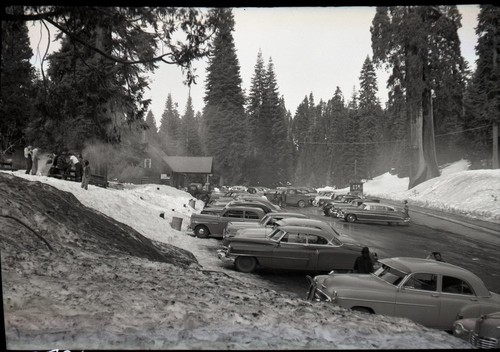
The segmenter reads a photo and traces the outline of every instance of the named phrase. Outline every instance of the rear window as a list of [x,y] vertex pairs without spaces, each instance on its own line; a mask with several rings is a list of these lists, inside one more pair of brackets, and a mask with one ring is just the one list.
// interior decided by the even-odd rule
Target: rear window
[[449,293],[468,295],[474,295],[474,293],[470,285],[466,282],[458,278],[447,276],[443,276],[442,283],[442,292]]
[[259,219],[259,215],[255,212],[251,211],[247,211],[245,214],[245,218],[250,219]]
[[243,217],[243,211],[241,210],[229,210],[222,216],[224,217],[241,218]]

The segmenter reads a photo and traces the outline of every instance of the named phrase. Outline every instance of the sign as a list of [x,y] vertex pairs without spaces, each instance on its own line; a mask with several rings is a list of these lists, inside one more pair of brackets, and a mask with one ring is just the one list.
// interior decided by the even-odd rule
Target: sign
[[166,174],[161,174],[160,177],[161,180],[168,180],[170,179],[170,175]]
[[361,182],[353,182],[351,183],[350,184],[350,192],[354,193],[358,193],[362,194],[363,192],[363,183]]

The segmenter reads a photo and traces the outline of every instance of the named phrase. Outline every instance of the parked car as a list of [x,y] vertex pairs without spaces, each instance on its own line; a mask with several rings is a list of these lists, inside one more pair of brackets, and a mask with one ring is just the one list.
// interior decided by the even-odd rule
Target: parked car
[[312,205],[317,206],[319,206],[319,201],[323,199],[331,199],[335,194],[335,192],[333,191],[321,191],[316,195],[312,201]]
[[347,208],[356,208],[360,206],[362,204],[367,202],[376,203],[380,203],[380,200],[371,198],[357,198],[348,203],[329,203],[327,204],[323,207],[323,211],[324,215],[334,217],[340,217],[341,210]]
[[256,207],[262,209],[266,214],[270,212],[276,212],[281,210],[280,207],[265,200],[259,200],[255,199],[247,200],[240,200],[236,199],[229,202],[223,206],[213,206],[205,207],[201,212],[201,214],[209,214],[220,213],[223,209],[234,206],[247,206]]
[[452,331],[453,323],[459,318],[472,318],[500,310],[500,295],[489,291],[481,279],[471,272],[463,268],[447,263],[430,259],[412,258],[400,258],[380,259],[382,266],[372,274],[342,274],[332,273],[328,275],[320,275],[313,278],[309,277],[310,285],[307,300],[328,301],[345,308],[371,313],[404,317],[408,318],[427,327]]
[[[325,272],[333,270],[347,271],[352,270],[355,260],[360,254],[359,246],[348,243],[344,243],[334,235],[320,229],[302,226],[281,226],[276,228],[268,235],[255,237],[240,235],[231,238],[227,247],[218,251],[219,259],[233,262],[237,270],[246,273],[254,271],[258,267],[294,270],[300,270],[312,272]],[[241,232],[252,231],[256,229],[248,229]]]
[[305,207],[311,204],[311,199],[313,199],[315,195],[308,194],[305,190],[297,188],[287,188],[284,190],[285,200],[284,199],[285,203],[287,205],[297,206],[301,208]]
[[228,202],[235,199],[237,195],[244,194],[249,194],[245,191],[228,191],[226,192],[212,192],[209,199],[208,204],[212,204],[216,202],[217,201],[223,201],[227,200]]
[[353,200],[362,198],[358,195],[346,194],[336,194],[330,199],[324,199],[320,200],[319,205],[322,209],[326,206],[331,203],[336,203],[334,204],[341,203],[349,203]]
[[453,326],[453,335],[466,340],[470,342],[474,347],[484,349],[496,349],[500,348],[500,311],[490,314],[482,315],[478,318],[468,318],[456,320]]
[[396,208],[390,205],[379,203],[372,203],[366,202],[357,207],[342,208],[338,216],[347,222],[351,222],[351,223],[360,221],[367,222],[383,222],[391,224],[402,223],[408,224],[411,219],[404,211],[396,209]]
[[229,242],[229,238],[235,237],[240,230],[252,228],[267,229],[267,233],[271,232],[273,228],[280,219],[295,217],[300,218],[307,218],[307,216],[303,214],[299,213],[283,212],[270,212],[265,215],[258,223],[248,222],[230,222],[224,231],[223,236],[224,240],[223,243],[226,247]]
[[223,209],[220,213],[206,214],[191,214],[190,224],[188,230],[192,230],[196,236],[201,238],[214,237],[222,238],[224,230],[229,222],[234,222],[238,221],[247,222],[253,222],[257,223],[265,214],[263,210],[259,208],[247,206],[231,206]]

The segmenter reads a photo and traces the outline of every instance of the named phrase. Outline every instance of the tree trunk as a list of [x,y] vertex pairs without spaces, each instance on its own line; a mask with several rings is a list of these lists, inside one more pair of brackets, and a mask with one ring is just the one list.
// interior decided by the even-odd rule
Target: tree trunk
[[411,145],[410,156],[410,176],[409,189],[431,178],[439,176],[439,171],[436,158],[434,135],[434,129],[431,94],[430,90],[424,89],[421,101],[413,100],[410,104],[410,141]]

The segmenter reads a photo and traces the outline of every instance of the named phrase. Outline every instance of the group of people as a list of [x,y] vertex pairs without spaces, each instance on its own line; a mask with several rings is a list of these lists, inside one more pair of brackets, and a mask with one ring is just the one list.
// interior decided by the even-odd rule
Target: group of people
[[24,148],[24,156],[26,160],[26,170],[25,174],[29,174],[36,175],[38,171],[39,151],[39,150],[36,146],[34,149],[32,145],[28,145],[28,146]]
[[[52,164],[48,174],[49,176],[60,175],[64,181],[69,177],[73,167],[75,171],[75,181],[81,182],[81,187],[87,190],[90,178],[90,164],[88,160],[83,160],[81,155],[76,155],[73,153],[69,153],[66,151],[59,154],[55,152],[52,156]],[[33,148],[32,145],[29,145],[24,148],[24,154],[26,161],[26,174],[36,175],[38,171],[39,152],[38,148]]]

